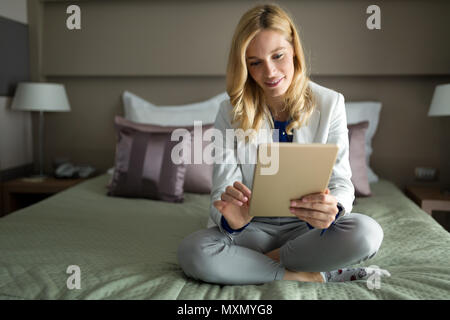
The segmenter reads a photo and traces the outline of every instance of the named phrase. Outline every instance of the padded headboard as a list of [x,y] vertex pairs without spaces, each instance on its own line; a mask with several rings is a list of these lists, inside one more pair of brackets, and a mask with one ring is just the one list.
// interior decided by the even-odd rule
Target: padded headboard
[[[225,72],[228,50],[234,29],[241,15],[258,1],[184,1],[180,0],[160,1],[29,1],[29,10],[32,78],[36,80],[64,83],[72,106],[72,112],[46,114],[45,141],[46,168],[50,169],[52,158],[67,157],[80,164],[88,163],[105,170],[113,165],[115,142],[113,119],[116,114],[122,115],[121,95],[124,90],[128,90],[156,104],[182,104],[205,100],[225,90]],[[391,1],[381,3],[381,30],[369,30],[366,25],[368,1],[292,1],[276,1],[291,13],[299,29],[313,81],[339,91],[350,101],[370,100],[383,102],[379,128],[374,139],[373,169],[401,186],[413,179],[414,167],[420,165],[440,166],[450,151],[443,151],[443,155],[435,151],[439,119],[427,118],[426,114],[435,85],[450,81],[450,43],[444,40],[450,27],[447,13],[450,8],[447,1]],[[66,29],[67,9],[68,4],[78,4],[81,10],[81,30]],[[450,135],[448,126],[443,126],[441,134]],[[402,123],[401,131],[396,127]]]

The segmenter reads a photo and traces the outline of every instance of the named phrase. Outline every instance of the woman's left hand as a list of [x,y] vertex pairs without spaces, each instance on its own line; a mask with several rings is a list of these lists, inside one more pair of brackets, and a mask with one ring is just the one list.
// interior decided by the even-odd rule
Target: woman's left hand
[[334,221],[336,216],[339,211],[337,205],[337,200],[334,196],[330,194],[330,190],[328,188],[322,193],[315,193],[304,196],[300,199],[292,199],[290,205],[290,211],[301,220],[307,222],[315,228],[324,229],[328,228]]

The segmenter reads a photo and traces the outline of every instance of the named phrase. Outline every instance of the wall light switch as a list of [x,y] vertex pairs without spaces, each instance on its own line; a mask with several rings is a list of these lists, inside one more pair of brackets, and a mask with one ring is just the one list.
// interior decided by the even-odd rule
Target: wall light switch
[[415,175],[416,179],[420,180],[429,181],[435,180],[437,176],[437,170],[436,168],[428,167],[416,167],[415,170]]

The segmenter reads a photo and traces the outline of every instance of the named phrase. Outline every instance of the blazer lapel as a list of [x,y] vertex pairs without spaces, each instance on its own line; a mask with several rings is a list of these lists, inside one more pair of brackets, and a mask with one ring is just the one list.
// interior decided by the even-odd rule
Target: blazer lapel
[[319,124],[320,118],[320,112],[316,107],[310,117],[307,125],[303,126],[299,129],[294,129],[294,133],[293,142],[302,143],[313,143]]
[[264,129],[263,130],[259,130],[258,135],[258,144],[261,143],[273,143],[273,138],[269,120],[268,120],[266,115],[264,115],[264,120],[260,129]]

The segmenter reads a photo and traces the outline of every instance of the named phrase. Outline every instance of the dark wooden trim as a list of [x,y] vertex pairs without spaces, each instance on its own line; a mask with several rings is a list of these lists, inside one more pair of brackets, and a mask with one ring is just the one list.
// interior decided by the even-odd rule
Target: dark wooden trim
[[33,171],[33,164],[28,164],[26,165],[20,166],[13,168],[5,170],[0,171],[0,217],[4,215],[6,213],[5,202],[3,198],[4,192],[4,183],[7,181],[13,180],[20,177],[23,177],[31,175]]

